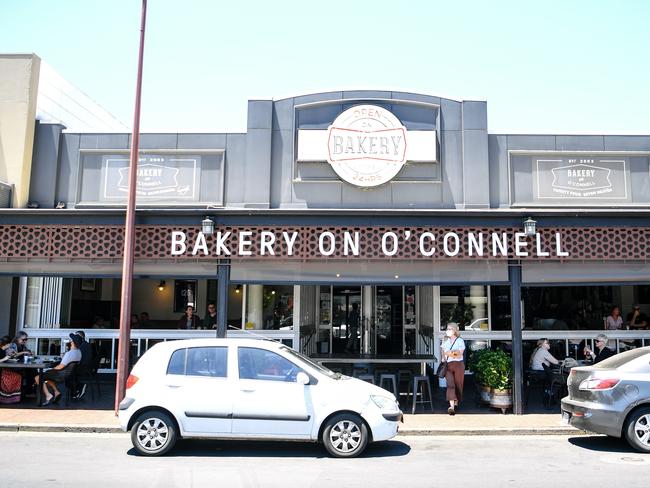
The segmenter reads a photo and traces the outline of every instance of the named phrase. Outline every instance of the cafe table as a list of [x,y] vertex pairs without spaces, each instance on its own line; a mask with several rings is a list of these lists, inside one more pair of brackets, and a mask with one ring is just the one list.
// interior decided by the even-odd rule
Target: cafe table
[[[0,363],[0,368],[14,369],[19,370],[30,370],[35,371],[37,375],[41,375],[45,370],[51,368],[59,362],[58,361],[50,360],[44,360],[42,361],[38,360],[25,363],[19,360],[10,359]],[[36,393],[36,400],[37,406],[41,406],[42,394],[42,386],[37,384]]]

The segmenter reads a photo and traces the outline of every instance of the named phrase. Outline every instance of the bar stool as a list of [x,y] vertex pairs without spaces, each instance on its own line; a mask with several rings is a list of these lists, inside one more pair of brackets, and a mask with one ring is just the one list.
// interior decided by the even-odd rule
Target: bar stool
[[375,382],[375,378],[374,375],[370,374],[360,374],[356,376],[356,378],[373,384],[374,386]]
[[[415,414],[417,404],[430,404],[431,410],[433,413],[433,400],[431,386],[430,381],[428,376],[417,375],[413,379],[413,395],[412,410],[412,414]],[[417,396],[420,389],[420,385],[422,385],[421,401],[417,401]],[[425,397],[425,386],[426,388],[426,392],[428,392],[428,401]]]
[[[397,383],[397,375],[389,373],[384,373],[380,375],[379,382],[378,386],[392,392],[395,396],[398,401],[399,399],[399,393]],[[385,388],[384,385],[386,383],[390,383],[391,388]]]

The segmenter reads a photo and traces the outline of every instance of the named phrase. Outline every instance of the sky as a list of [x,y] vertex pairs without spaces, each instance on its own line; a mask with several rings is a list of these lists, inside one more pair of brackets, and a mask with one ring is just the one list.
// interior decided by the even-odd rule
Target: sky
[[[375,89],[404,90],[457,99],[487,100],[489,133],[626,134],[650,134],[650,0],[437,1],[333,0],[326,1],[148,0],[141,126],[142,132],[242,132],[246,130],[247,99],[278,99],[298,94],[344,89]],[[0,52],[33,52],[128,126],[132,126],[141,0],[0,0]]]

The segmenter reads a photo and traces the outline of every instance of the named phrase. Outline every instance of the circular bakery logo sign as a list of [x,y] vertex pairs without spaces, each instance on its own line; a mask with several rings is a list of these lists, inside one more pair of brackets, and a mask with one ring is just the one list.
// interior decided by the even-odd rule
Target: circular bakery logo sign
[[340,178],[349,183],[361,187],[373,187],[381,185],[393,179],[399,172],[406,161],[406,130],[397,117],[387,110],[373,105],[359,105],[346,110],[337,117],[328,129],[328,162]]

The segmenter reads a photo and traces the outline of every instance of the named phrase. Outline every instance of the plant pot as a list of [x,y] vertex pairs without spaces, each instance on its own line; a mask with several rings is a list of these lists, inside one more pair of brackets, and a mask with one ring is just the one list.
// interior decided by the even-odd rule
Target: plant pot
[[500,409],[504,415],[508,409],[512,408],[512,389],[507,389],[505,390],[492,390],[492,397],[490,403],[490,407]]
[[484,405],[489,405],[491,404],[492,396],[492,389],[484,385],[480,385],[478,386],[479,390],[479,402]]

